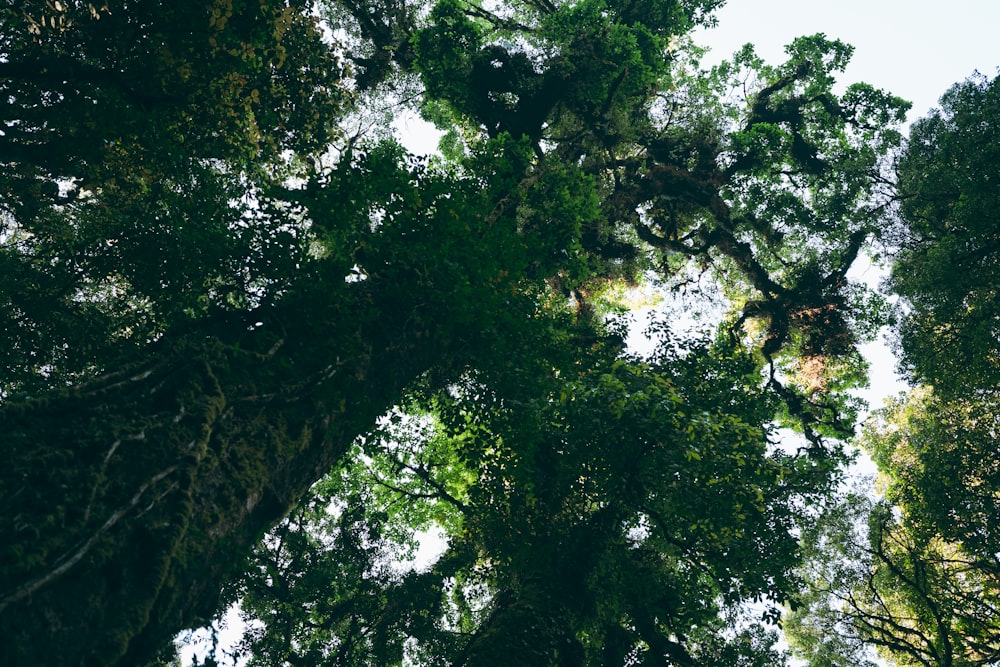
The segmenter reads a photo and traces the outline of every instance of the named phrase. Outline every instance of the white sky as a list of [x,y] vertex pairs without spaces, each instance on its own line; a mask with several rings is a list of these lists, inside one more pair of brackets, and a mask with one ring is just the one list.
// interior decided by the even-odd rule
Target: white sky
[[948,2],[917,0],[730,0],[718,13],[719,24],[716,28],[699,32],[695,41],[713,48],[709,58],[725,58],[745,43],[752,42],[767,62],[778,63],[783,59],[783,47],[796,37],[820,32],[853,45],[855,49],[854,58],[845,75],[845,83],[863,81],[887,90],[914,103],[909,120],[925,115],[947,88],[978,70],[992,78],[1000,64],[1000,0],[952,0]]

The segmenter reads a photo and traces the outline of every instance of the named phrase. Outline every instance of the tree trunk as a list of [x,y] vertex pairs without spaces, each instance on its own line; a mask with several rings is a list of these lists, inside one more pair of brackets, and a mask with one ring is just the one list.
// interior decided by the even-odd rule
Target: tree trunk
[[500,600],[496,603],[496,607],[479,632],[470,642],[462,658],[456,667],[492,667],[498,665],[513,667],[581,667],[584,662],[583,652],[576,638],[573,613],[565,606],[566,593],[556,589],[542,577],[535,575],[523,578],[517,592],[499,593]]
[[281,319],[299,321],[298,327],[224,327],[238,334],[203,335],[194,341],[160,346],[154,360],[47,398],[4,404],[0,412],[4,468],[0,473],[0,535],[0,665],[140,665],[180,631],[206,621],[218,609],[222,585],[241,565],[251,546],[344,454],[351,442],[397,399],[401,390],[439,357],[446,343],[416,322],[415,314],[392,309],[401,299],[374,300],[372,285],[357,285],[350,306],[336,311],[361,313],[354,317],[320,317],[287,308]]

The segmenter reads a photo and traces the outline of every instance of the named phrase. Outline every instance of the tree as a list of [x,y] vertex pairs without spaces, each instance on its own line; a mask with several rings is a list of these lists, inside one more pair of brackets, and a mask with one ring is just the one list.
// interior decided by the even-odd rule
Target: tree
[[952,87],[941,99],[941,109],[914,124],[899,166],[900,189],[905,198],[900,211],[900,252],[894,263],[890,287],[905,299],[909,309],[900,331],[900,345],[906,367],[915,381],[933,385],[938,391],[961,392],[974,388],[993,389],[997,384],[996,351],[997,219],[996,164],[1000,142],[1000,84],[978,74]]
[[[905,371],[918,386],[877,412],[869,421],[861,443],[877,464],[885,496],[880,503],[853,502],[830,513],[852,517],[829,520],[815,538],[811,578],[816,588],[806,596],[806,608],[788,625],[803,654],[812,656],[815,665],[855,659],[861,642],[876,646],[896,664],[975,665],[995,664],[1000,650],[997,567],[998,542],[994,524],[998,487],[996,446],[997,405],[995,272],[996,234],[997,82],[978,75],[952,87],[941,99],[942,108],[914,125],[897,167],[901,202],[896,227],[898,250],[888,286],[903,297],[905,310],[896,333]],[[852,638],[846,645],[824,644],[820,637],[838,635]]]
[[284,154],[324,149],[349,100],[340,63],[304,3],[265,2],[235,8],[231,2],[186,3],[183,8],[151,1],[98,3],[46,1],[11,3],[0,11],[0,85],[6,102],[0,146],[3,199],[0,203],[3,279],[2,329],[4,334],[2,393],[30,392],[80,380],[102,370],[102,359],[143,345],[210,306],[243,308],[285,281],[303,252],[289,230],[295,225],[253,213],[250,198],[272,171],[284,168]]
[[[236,588],[256,634],[248,644],[253,664],[399,664],[405,653],[423,664],[475,665],[638,664],[779,664],[764,629],[731,627],[728,614],[745,601],[782,598],[795,588],[790,575],[798,553],[793,528],[799,507],[826,492],[808,458],[771,451],[773,397],[759,385],[759,361],[727,344],[671,343],[648,361],[623,356],[613,337],[590,347],[583,358],[549,341],[544,373],[530,366],[544,340],[533,341],[508,366],[482,370],[434,396],[422,412],[396,413],[360,445],[353,461],[320,485],[318,495],[260,545],[257,560]],[[414,532],[434,526],[446,532],[447,550],[428,571],[403,572],[390,566],[414,539]]]
[[845,498],[842,505],[833,509],[807,541],[810,553],[808,571],[813,588],[804,600],[804,607],[785,626],[800,655],[810,657],[812,665],[855,664],[864,644],[873,646],[894,665],[993,665],[1000,656],[997,565],[992,515],[996,485],[989,472],[996,467],[990,419],[981,419],[980,405],[946,403],[925,388],[891,404],[870,421],[862,440],[879,467],[885,498],[874,502],[858,496]]
[[[4,500],[0,625],[11,660],[39,664],[132,664],[153,655],[177,631],[207,619],[219,607],[222,584],[239,576],[245,555],[409,388],[441,388],[506,360],[535,326],[564,341],[600,336],[600,287],[655,269],[668,281],[702,270],[723,287],[735,310],[725,329],[733,345],[758,349],[781,412],[810,439],[799,460],[820,471],[817,489],[837,464],[837,448],[825,438],[850,431],[851,405],[843,389],[861,378],[854,344],[877,324],[879,304],[846,280],[847,270],[879,223],[882,158],[894,144],[905,103],[864,85],[833,94],[834,75],[850,58],[849,46],[817,36],[796,40],[784,65],[770,67],[745,48],[730,65],[701,73],[683,35],[708,18],[717,2],[527,3],[491,9],[444,0],[424,15],[418,5],[343,2],[325,10],[345,33],[344,67],[305,4],[217,4],[177,8],[153,1],[105,8],[76,2],[3,10],[5,65],[3,84],[12,103],[5,126],[3,282],[7,339],[0,423],[8,465],[0,476]],[[350,89],[364,102],[418,77],[424,112],[454,130],[451,159],[421,164],[394,145],[336,133],[348,123]],[[89,104],[121,113],[122,124],[97,123]],[[333,163],[316,155],[335,137]],[[726,493],[745,493],[732,479]]]

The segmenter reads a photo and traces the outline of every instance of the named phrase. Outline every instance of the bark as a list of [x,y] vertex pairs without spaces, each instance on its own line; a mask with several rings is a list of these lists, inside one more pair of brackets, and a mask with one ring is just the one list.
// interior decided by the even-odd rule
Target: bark
[[536,575],[523,578],[517,591],[499,594],[494,610],[477,635],[473,637],[460,660],[455,664],[459,667],[493,667],[497,665],[507,665],[511,667],[579,667],[584,664],[583,650],[575,636],[574,615],[564,603],[567,593],[556,588],[542,577]]
[[218,609],[222,584],[240,568],[246,553],[346,451],[349,444],[395,401],[406,384],[437,361],[448,346],[441,329],[430,331],[411,310],[395,307],[405,295],[377,300],[374,286],[359,284],[332,314],[302,312],[306,299],[275,314],[273,320],[251,332],[232,322],[169,344],[159,344],[151,360],[52,396],[21,402],[9,401],[0,408],[4,469],[0,474],[0,497],[5,499],[0,524],[0,665],[140,665],[178,632],[206,621]]

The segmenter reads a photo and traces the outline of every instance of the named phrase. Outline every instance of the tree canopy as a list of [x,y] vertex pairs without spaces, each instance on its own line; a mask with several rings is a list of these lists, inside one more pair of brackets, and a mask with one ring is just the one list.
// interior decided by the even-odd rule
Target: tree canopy
[[915,381],[931,384],[941,390],[962,392],[975,388],[991,390],[997,386],[996,353],[997,299],[997,189],[994,183],[1000,141],[998,123],[1000,116],[1000,84],[979,74],[952,87],[941,99],[941,108],[914,125],[899,168],[901,189],[907,198],[902,202],[901,251],[892,273],[891,287],[906,299],[910,309],[901,327],[900,342],[906,367]]
[[[992,284],[968,269],[990,259],[993,143],[975,145],[992,128],[993,83],[974,79],[951,90],[940,113],[917,124],[898,154],[906,102],[863,83],[839,84],[852,47],[820,34],[795,39],[781,64],[765,63],[750,45],[708,70],[690,33],[711,21],[720,0],[323,1],[92,2],[33,0],[0,7],[0,84],[8,101],[0,133],[0,359],[0,428],[7,465],[0,474],[0,631],[3,662],[43,665],[140,665],[171,660],[171,639],[238,600],[249,623],[241,654],[260,665],[775,665],[788,660],[775,641],[782,603],[800,608],[798,648],[843,661],[867,641],[924,661],[945,655],[990,656],[995,550],[988,526],[992,489]],[[847,276],[852,265],[875,239],[899,246],[892,288],[909,300],[899,338],[914,379],[934,386],[883,412],[863,440],[888,477],[884,502],[836,501],[867,366],[857,349],[890,320],[886,299]],[[642,284],[716,313],[696,334],[662,320],[650,329],[650,354],[631,352],[620,294]],[[442,130],[441,150],[430,158],[409,155],[390,125],[398,113],[417,113]],[[964,394],[935,354],[961,338],[985,380]],[[856,614],[844,616],[808,564],[834,551]],[[444,552],[424,569],[404,565],[424,530],[441,533]],[[868,517],[867,542],[855,539],[857,516]]]
[[[792,590],[797,544],[792,532],[797,508],[824,492],[813,467],[797,457],[768,450],[773,399],[761,388],[753,358],[716,345],[697,344],[682,352],[664,349],[648,361],[622,356],[618,347],[591,347],[585,361],[562,346],[546,374],[530,367],[491,382],[491,369],[431,397],[429,405],[395,413],[361,443],[353,461],[322,483],[315,499],[283,523],[260,548],[255,565],[238,587],[243,607],[260,631],[249,644],[254,664],[397,664],[405,654],[423,664],[658,664],[747,664],[780,662],[762,625],[752,625],[727,638],[722,634],[742,601],[780,598]],[[414,530],[440,525],[449,537],[446,551],[429,570],[401,572],[388,565],[414,537]]]
[[787,628],[810,665],[858,664],[866,642],[894,665],[994,665],[1000,655],[996,518],[998,488],[996,362],[995,239],[997,81],[977,75],[952,87],[941,99],[941,108],[914,124],[898,165],[900,208],[891,235],[898,248],[888,285],[904,299],[896,334],[903,369],[917,386],[870,417],[860,441],[878,467],[882,499],[846,496],[808,539],[807,577],[815,587]]

